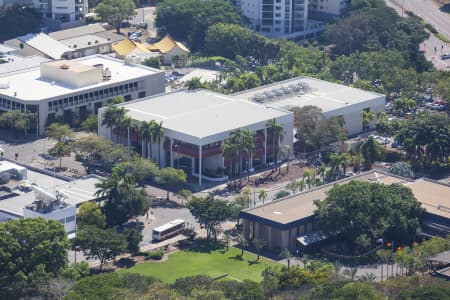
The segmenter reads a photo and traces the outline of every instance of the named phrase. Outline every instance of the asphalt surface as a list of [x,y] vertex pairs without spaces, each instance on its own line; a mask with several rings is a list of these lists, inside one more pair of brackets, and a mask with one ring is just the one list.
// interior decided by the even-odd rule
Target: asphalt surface
[[[432,0],[386,0],[387,5],[391,7],[397,11],[399,15],[406,16],[406,11],[411,11],[415,14],[420,17],[426,22],[430,24],[440,33],[450,39],[450,14],[443,12],[439,10],[440,5],[436,2]],[[427,60],[431,61],[436,68],[442,70],[450,70],[450,59],[444,60],[440,59],[442,54],[450,52],[450,44],[443,42],[432,34],[430,34],[430,38],[428,40],[421,44],[421,50],[424,51]]]

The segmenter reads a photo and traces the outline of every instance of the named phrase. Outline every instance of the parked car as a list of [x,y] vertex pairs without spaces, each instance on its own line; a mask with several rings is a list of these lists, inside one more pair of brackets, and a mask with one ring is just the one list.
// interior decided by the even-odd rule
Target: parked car
[[444,53],[443,55],[442,53],[441,59],[443,60],[450,59],[450,53]]
[[184,76],[184,74],[177,71],[173,71],[172,74],[173,76],[180,77]]

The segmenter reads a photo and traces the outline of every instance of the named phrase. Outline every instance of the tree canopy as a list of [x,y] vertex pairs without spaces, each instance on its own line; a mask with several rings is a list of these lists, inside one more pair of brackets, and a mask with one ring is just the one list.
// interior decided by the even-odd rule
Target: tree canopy
[[0,30],[0,41],[4,41],[10,39],[30,33],[35,33],[40,32],[41,28],[41,23],[42,19],[39,13],[34,9],[30,7],[24,6],[15,5],[8,7],[4,6],[1,10],[0,8],[0,28],[6,28],[9,30]]
[[168,33],[176,39],[188,42],[192,51],[202,50],[204,47],[206,33],[209,27],[217,23],[236,24],[240,24],[241,18],[238,10],[234,5],[227,1],[219,0],[204,1],[200,0],[167,0],[160,3],[156,10],[156,24],[160,31]]
[[337,235],[354,246],[353,252],[357,253],[366,250],[380,238],[402,242],[410,242],[420,235],[421,231],[419,222],[423,211],[420,204],[414,196],[409,188],[399,184],[388,185],[358,181],[353,181],[347,184],[336,185],[329,191],[325,199],[314,201],[317,208],[315,212],[322,229],[327,233],[333,236]]
[[128,243],[125,235],[119,233],[114,229],[102,229],[95,226],[84,226],[78,232],[72,243],[74,249],[83,251],[84,255],[88,258],[98,259],[100,262],[100,269],[102,269],[104,263],[114,258],[120,254],[126,252]]
[[130,0],[103,0],[96,6],[95,11],[102,19],[104,21],[108,23],[116,28],[117,33],[120,33],[120,28],[123,21],[135,15],[134,9],[136,8],[134,1]]
[[60,222],[52,220],[47,220],[40,218],[28,218],[24,219],[10,220],[0,224],[0,286],[5,287],[9,287],[9,289],[0,289],[0,299],[3,292],[6,298],[11,297],[15,298],[24,293],[32,282],[40,278],[49,275],[56,275],[59,271],[67,266],[68,258],[67,259],[69,243],[64,227]]
[[134,178],[126,169],[121,166],[117,166],[113,168],[111,176],[107,179],[103,179],[100,183],[96,184],[97,191],[96,193],[100,196],[105,197],[105,202],[102,209],[106,216],[107,223],[109,226],[120,225],[127,221],[131,218],[140,215],[144,215],[150,207],[151,203],[145,190],[136,188]]
[[217,227],[223,222],[227,220],[232,218],[233,214],[232,208],[232,204],[228,204],[227,202],[222,200],[216,199],[212,196],[202,197],[196,197],[194,195],[188,203],[187,206],[191,213],[201,225],[206,229],[207,239],[209,239],[212,234],[217,235]]
[[291,109],[294,113],[294,122],[296,130],[296,137],[298,141],[296,144],[296,150],[302,152],[316,150],[328,145],[331,143],[344,140],[347,134],[344,128],[345,122],[343,118],[335,117],[325,118],[321,109],[315,106],[308,105],[300,108],[296,107]]

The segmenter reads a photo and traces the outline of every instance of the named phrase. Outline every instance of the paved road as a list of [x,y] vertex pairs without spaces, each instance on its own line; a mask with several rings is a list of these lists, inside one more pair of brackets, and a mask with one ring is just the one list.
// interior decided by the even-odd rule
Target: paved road
[[[450,14],[441,12],[437,3],[432,0],[386,0],[387,5],[395,9],[399,15],[405,15],[406,10],[411,11],[422,18],[436,28],[437,30],[448,38],[450,38]],[[435,67],[440,70],[450,70],[450,60],[441,60],[441,54],[450,52],[450,44],[443,42],[432,34],[430,34],[430,38],[420,45],[420,49],[424,51],[426,59],[432,62]]]
[[432,0],[385,0],[389,4],[393,4],[400,8],[400,14],[403,7],[403,11],[411,11],[423,19],[428,23],[432,25],[441,33],[450,39],[450,14],[440,11],[438,3]]

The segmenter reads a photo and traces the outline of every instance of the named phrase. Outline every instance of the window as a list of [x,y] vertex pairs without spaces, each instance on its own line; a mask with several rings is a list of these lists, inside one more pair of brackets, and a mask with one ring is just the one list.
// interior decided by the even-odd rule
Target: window
[[74,222],[75,220],[75,216],[68,216],[70,217],[66,217],[66,223]]

